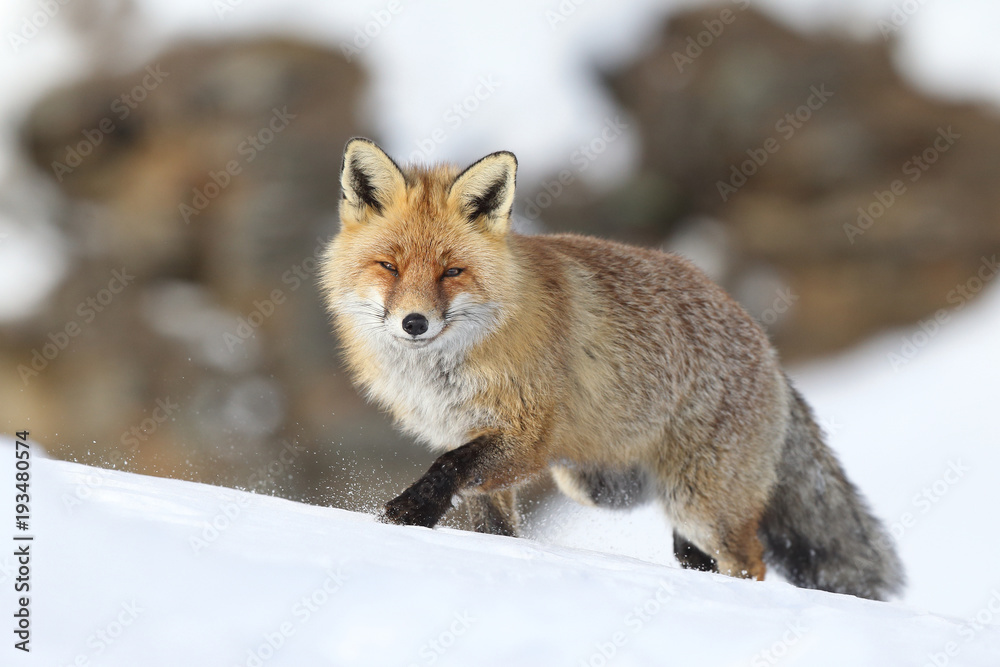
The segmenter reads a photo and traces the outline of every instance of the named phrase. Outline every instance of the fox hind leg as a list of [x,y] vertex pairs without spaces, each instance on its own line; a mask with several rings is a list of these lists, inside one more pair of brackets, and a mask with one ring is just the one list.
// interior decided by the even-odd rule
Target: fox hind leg
[[720,572],[736,577],[764,580],[766,567],[763,561],[763,546],[758,536],[759,520],[755,518],[741,524],[735,529],[721,531],[719,542],[718,568]]
[[678,531],[674,530],[673,535],[673,545],[675,557],[683,568],[707,572],[719,572],[718,566],[716,560],[707,554],[681,535]]
[[651,500],[654,486],[647,471],[639,466],[623,469],[558,465],[551,468],[551,474],[559,489],[569,497],[584,505],[618,510],[631,508],[645,503]]
[[723,513],[705,507],[695,515],[688,506],[686,511],[677,512],[676,508],[668,514],[676,528],[674,532],[674,554],[683,568],[720,573],[736,577],[763,580],[766,572],[763,560],[764,548],[758,536],[759,514],[750,511],[751,519],[746,519],[743,514]]
[[465,499],[474,531],[482,533],[516,537],[519,523],[519,515],[517,510],[515,490],[511,489],[506,489],[490,493],[476,493],[468,495]]

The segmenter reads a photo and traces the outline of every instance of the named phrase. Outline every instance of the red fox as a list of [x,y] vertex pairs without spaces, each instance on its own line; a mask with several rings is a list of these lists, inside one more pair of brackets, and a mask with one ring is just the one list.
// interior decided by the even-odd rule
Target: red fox
[[392,414],[400,427],[442,453],[425,475],[383,508],[384,522],[432,527],[459,498],[469,505],[477,531],[514,536],[518,521],[514,492],[519,485],[548,470],[563,493],[584,504],[622,509],[653,500],[661,504],[674,529],[674,551],[682,566],[763,580],[767,562],[795,585],[882,600],[901,591],[905,577],[890,538],[843,472],[801,395],[791,386],[765,333],[741,306],[689,262],[671,254],[579,235],[521,235],[510,230],[517,161],[511,152],[492,153],[461,172],[451,165],[401,168],[372,141],[356,137],[346,145],[341,172],[341,230],[326,250],[320,281],[353,378],[364,391]]

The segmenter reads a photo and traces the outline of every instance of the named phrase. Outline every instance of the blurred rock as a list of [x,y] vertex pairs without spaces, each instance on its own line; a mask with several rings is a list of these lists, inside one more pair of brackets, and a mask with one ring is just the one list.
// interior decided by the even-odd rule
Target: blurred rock
[[74,250],[69,277],[41,315],[3,331],[6,362],[23,370],[0,394],[38,429],[36,436],[58,456],[149,473],[189,478],[358,508],[344,454],[358,464],[391,450],[399,441],[374,409],[365,406],[340,370],[335,341],[314,285],[318,251],[336,229],[341,153],[349,136],[371,133],[357,114],[366,75],[336,52],[288,39],[260,39],[240,42],[178,45],[130,74],[97,76],[41,99],[25,123],[22,137],[31,159],[67,196],[60,223]]
[[[887,327],[908,324],[955,305],[953,289],[974,277],[984,258],[1000,250],[1000,191],[994,186],[1000,175],[1000,126],[993,111],[934,99],[914,89],[892,66],[891,45],[820,34],[801,35],[752,10],[726,5],[676,16],[666,24],[657,44],[632,65],[606,76],[607,83],[635,123],[643,155],[637,172],[615,192],[600,196],[578,180],[540,214],[544,222],[560,231],[584,231],[654,245],[683,230],[692,218],[714,218],[725,224],[729,268],[722,282],[739,296],[749,275],[766,269],[779,275],[795,299],[786,316],[767,323],[784,356],[795,359],[827,353],[859,341]],[[781,297],[777,291],[752,298],[765,304]]]

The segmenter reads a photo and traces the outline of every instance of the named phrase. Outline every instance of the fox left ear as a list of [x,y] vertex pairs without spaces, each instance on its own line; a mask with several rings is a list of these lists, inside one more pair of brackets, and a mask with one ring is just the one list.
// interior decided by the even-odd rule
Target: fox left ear
[[350,140],[345,148],[340,176],[343,200],[340,209],[342,223],[348,224],[369,222],[374,216],[380,215],[389,204],[404,193],[406,188],[405,178],[401,170],[389,156],[371,140],[359,136]]
[[449,190],[449,200],[458,206],[465,214],[471,223],[482,226],[485,231],[496,234],[504,234],[509,230],[511,212],[514,199],[517,161],[512,152],[500,151],[487,156],[472,165],[456,177]]

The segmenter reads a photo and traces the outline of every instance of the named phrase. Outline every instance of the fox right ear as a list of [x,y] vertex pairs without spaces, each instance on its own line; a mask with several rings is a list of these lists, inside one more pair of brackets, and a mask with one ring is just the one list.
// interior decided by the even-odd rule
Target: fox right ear
[[483,158],[469,167],[456,177],[449,190],[449,196],[464,213],[470,222],[491,233],[502,234],[506,233],[510,227],[510,217],[514,198],[517,164],[515,156],[507,151],[499,151]]
[[340,209],[341,219],[344,224],[357,224],[368,222],[373,215],[381,215],[384,209],[398,196],[405,192],[405,178],[400,168],[385,152],[369,139],[358,137],[350,140],[345,147],[340,178],[343,198]]

